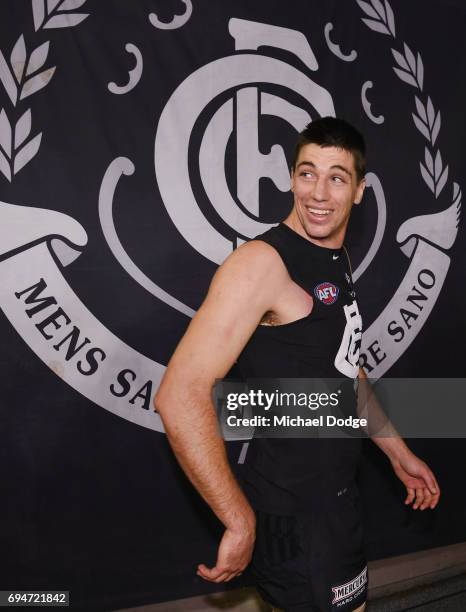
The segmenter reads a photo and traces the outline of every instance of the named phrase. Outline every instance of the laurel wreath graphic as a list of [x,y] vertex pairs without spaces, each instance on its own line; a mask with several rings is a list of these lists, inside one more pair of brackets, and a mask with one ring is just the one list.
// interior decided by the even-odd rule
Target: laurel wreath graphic
[[[419,132],[425,137],[431,147],[425,146],[424,164],[420,161],[420,169],[423,180],[437,199],[448,180],[448,165],[444,166],[439,148],[435,149],[435,145],[441,126],[441,116],[440,111],[436,112],[431,99],[428,95],[424,103],[420,97],[414,95],[417,114],[412,113],[414,123]],[[355,0],[368,18],[360,18],[370,29],[396,39],[395,20],[393,11],[388,1],[374,0],[367,1],[361,0]],[[419,92],[423,92],[424,80],[424,65],[419,51],[416,56],[404,41],[402,53],[392,47],[391,51],[398,67],[393,67],[394,71],[401,80],[417,89]],[[457,185],[454,183],[454,200],[456,197]]]
[[[44,88],[50,81],[56,69],[52,67],[42,70],[47,60],[50,45],[49,41],[44,42],[29,53],[22,33],[13,47],[8,62],[0,49],[0,80],[14,108],[15,118],[11,120],[3,107],[0,112],[0,172],[11,182],[13,177],[38,153],[42,138],[42,131],[30,139],[32,124],[31,108],[19,114],[18,104],[33,94]],[[88,0],[32,0],[32,8],[35,31],[76,26],[87,18],[89,14],[72,12],[81,7]]]

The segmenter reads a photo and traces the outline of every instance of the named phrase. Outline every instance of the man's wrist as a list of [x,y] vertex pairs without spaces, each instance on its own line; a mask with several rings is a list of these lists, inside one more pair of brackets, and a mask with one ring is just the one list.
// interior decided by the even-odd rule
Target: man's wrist
[[406,454],[410,452],[406,444],[402,438],[398,436],[392,437],[380,437],[374,436],[372,439],[387,456],[392,463],[401,461]]
[[235,515],[225,522],[225,527],[231,531],[239,533],[248,533],[255,534],[256,519],[255,514],[249,503],[239,510]]

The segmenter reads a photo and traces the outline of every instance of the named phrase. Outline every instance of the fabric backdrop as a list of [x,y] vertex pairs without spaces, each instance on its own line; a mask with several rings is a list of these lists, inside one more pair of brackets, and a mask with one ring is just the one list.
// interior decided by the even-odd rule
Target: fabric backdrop
[[[316,116],[337,115],[352,121],[365,135],[368,146],[368,190],[352,218],[348,241],[364,324],[363,357],[367,372],[374,377],[464,377],[466,255],[460,204],[465,183],[466,11],[462,0],[436,1],[248,0],[3,0],[0,6],[0,178],[1,487],[2,588],[70,588],[73,605],[111,607],[183,597],[218,589],[195,576],[198,562],[213,563],[222,527],[184,478],[171,453],[151,400],[172,352],[204,296],[215,269],[235,247],[286,217],[291,205],[288,169],[297,132]],[[444,491],[437,511],[417,513],[403,506],[403,492],[383,456],[369,440],[365,445],[360,478],[365,504],[367,551],[372,559],[464,540],[465,497],[462,485],[463,440],[414,440],[409,444],[433,466]],[[241,441],[227,444],[233,468],[240,472]]]

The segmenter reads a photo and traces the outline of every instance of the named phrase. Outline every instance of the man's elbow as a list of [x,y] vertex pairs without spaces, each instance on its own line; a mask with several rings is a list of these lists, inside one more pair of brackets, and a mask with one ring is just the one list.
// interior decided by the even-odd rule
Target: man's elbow
[[161,417],[169,411],[171,406],[179,402],[179,397],[183,392],[183,379],[169,364],[162,377],[161,381],[153,399],[153,407],[155,411],[159,413]]
[[153,408],[155,412],[159,413],[161,417],[166,413],[168,409],[171,402],[169,393],[167,391],[162,382],[159,387],[154,396],[153,401]]
[[173,428],[176,424],[179,418],[179,411],[174,409],[179,405],[179,398],[175,398],[172,394],[167,391],[162,384],[157,391],[153,399],[153,408],[160,418],[165,432],[169,438]]
[[195,405],[203,403],[211,397],[211,385],[201,385],[191,382],[182,382],[178,381],[178,384],[169,383],[163,379],[153,399],[153,409],[160,414],[162,421],[176,406],[179,410],[185,408],[191,408]]

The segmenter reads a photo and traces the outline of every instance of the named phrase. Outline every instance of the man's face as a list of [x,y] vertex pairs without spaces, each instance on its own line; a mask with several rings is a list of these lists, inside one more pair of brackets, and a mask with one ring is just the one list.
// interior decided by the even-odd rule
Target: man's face
[[340,248],[343,242],[353,202],[357,204],[361,201],[365,185],[364,179],[358,183],[352,153],[336,147],[322,147],[314,143],[305,145],[301,148],[291,180],[291,187],[294,194],[294,207],[290,216],[296,226],[295,230],[316,244],[329,248]]

